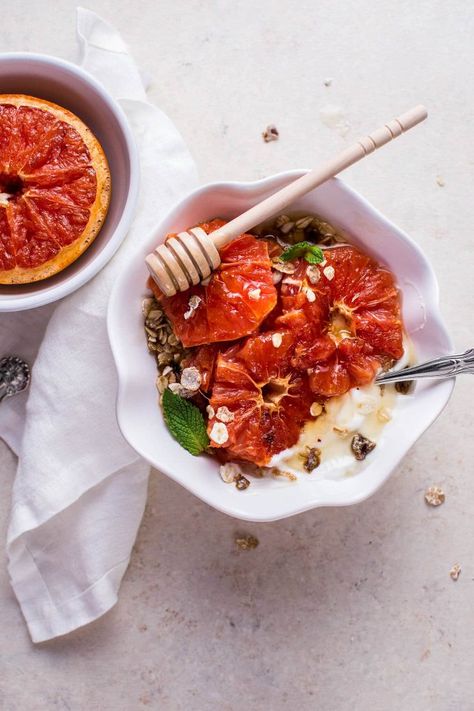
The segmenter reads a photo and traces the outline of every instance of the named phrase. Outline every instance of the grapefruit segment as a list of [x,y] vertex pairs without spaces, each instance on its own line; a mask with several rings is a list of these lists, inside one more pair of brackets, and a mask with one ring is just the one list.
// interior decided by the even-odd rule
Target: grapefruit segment
[[328,267],[333,267],[334,275],[330,281],[325,274],[327,268],[323,269],[323,279],[328,285],[333,312],[335,309],[346,318],[354,334],[373,347],[377,354],[397,359],[403,355],[403,338],[399,294],[392,274],[367,255],[363,254],[354,247],[344,246],[324,251]]
[[100,145],[92,133],[77,116],[59,106],[37,98],[21,95],[0,95],[0,284],[15,284],[32,282],[46,278],[62,270],[80,256],[97,235],[105,219],[110,197],[110,175],[106,158]]
[[[309,388],[306,374],[292,369],[290,363],[292,336],[290,332],[273,331],[254,336],[249,336],[242,345],[237,344],[218,355],[215,373],[215,377],[210,404],[217,414],[220,407],[226,406],[232,414],[232,420],[226,423],[228,438],[224,445],[227,457],[250,461],[260,465],[268,464],[272,456],[297,442],[302,425],[309,417],[309,409],[313,399]],[[222,446],[212,440],[212,428],[217,420],[211,417],[208,426],[212,447]],[[280,340],[271,339],[276,335],[282,336],[280,347],[274,347]]]
[[380,367],[380,359],[373,353],[373,349],[360,338],[347,338],[342,340],[332,353],[315,361],[308,371],[311,390],[316,394],[323,397],[335,397],[343,394],[353,387],[364,385],[372,381]]
[[[156,296],[161,302],[165,312],[172,324],[174,331],[185,347],[239,339],[257,329],[276,304],[277,298],[276,290],[272,280],[271,266],[267,244],[248,234],[243,234],[221,250],[221,263],[211,276],[208,285],[199,284],[184,292],[180,292],[171,297],[165,297],[151,280],[150,285]],[[224,223],[221,219],[199,225],[209,234]],[[199,297],[199,305],[191,315],[186,317],[192,297]]]
[[[308,265],[299,259],[294,274],[283,279],[280,286],[281,313],[275,318],[275,324],[290,328],[295,334],[296,345],[292,360],[293,368],[308,369],[310,386],[315,394],[326,397],[341,395],[353,387],[371,382],[384,362],[400,358],[403,353],[403,331],[400,308],[399,293],[392,274],[370,257],[351,246],[342,246],[324,250],[325,262],[320,268],[320,279],[313,285],[308,278]],[[312,292],[308,301],[308,289]]]

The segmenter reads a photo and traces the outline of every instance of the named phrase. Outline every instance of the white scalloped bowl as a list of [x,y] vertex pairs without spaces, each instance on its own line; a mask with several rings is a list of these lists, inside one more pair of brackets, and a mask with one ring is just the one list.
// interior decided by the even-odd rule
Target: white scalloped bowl
[[[384,428],[383,437],[360,471],[353,476],[336,479],[309,477],[290,482],[266,478],[254,480],[248,490],[240,491],[220,479],[217,463],[208,456],[192,457],[170,435],[163,420],[155,387],[156,367],[146,348],[141,310],[147,276],[144,258],[156,245],[157,236],[179,231],[213,216],[232,218],[305,172],[293,170],[253,183],[232,182],[211,184],[194,191],[174,208],[144,243],[115,285],[109,304],[108,329],[119,377],[117,416],[122,433],[133,448],[154,466],[216,509],[238,518],[251,521],[270,521],[293,515],[319,506],[339,506],[357,503],[372,495],[387,479],[414,443],[443,410],[452,392],[454,381],[418,382],[415,395],[400,397],[393,420]],[[350,236],[350,240],[389,267],[395,274],[403,295],[403,312],[405,325],[420,360],[452,352],[452,343],[439,311],[437,281],[429,262],[420,249],[412,240],[339,179],[332,179],[287,209],[318,213]]]

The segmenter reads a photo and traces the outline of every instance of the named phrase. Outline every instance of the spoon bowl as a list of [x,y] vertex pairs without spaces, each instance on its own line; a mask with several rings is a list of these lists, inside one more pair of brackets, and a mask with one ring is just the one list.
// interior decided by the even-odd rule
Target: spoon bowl
[[27,389],[30,383],[31,377],[29,365],[22,358],[15,356],[7,356],[0,359],[0,402],[9,397],[11,397]]

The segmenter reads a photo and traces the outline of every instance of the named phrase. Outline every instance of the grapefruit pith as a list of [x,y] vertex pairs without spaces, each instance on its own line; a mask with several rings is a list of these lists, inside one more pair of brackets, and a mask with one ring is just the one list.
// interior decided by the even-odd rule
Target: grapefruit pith
[[0,95],[0,284],[16,284],[34,282],[54,275],[76,260],[94,240],[103,224],[110,200],[111,182],[107,160],[101,146],[89,128],[75,115],[60,106],[38,98],[22,95]]

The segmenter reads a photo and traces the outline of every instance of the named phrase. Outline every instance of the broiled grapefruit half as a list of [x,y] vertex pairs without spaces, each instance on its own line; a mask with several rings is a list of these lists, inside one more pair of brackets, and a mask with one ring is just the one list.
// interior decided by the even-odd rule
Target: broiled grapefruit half
[[105,220],[111,193],[111,177],[106,157],[100,144],[90,129],[73,113],[53,103],[32,96],[3,94],[0,98],[0,284],[18,284],[38,281],[58,273],[78,258],[95,239]]

